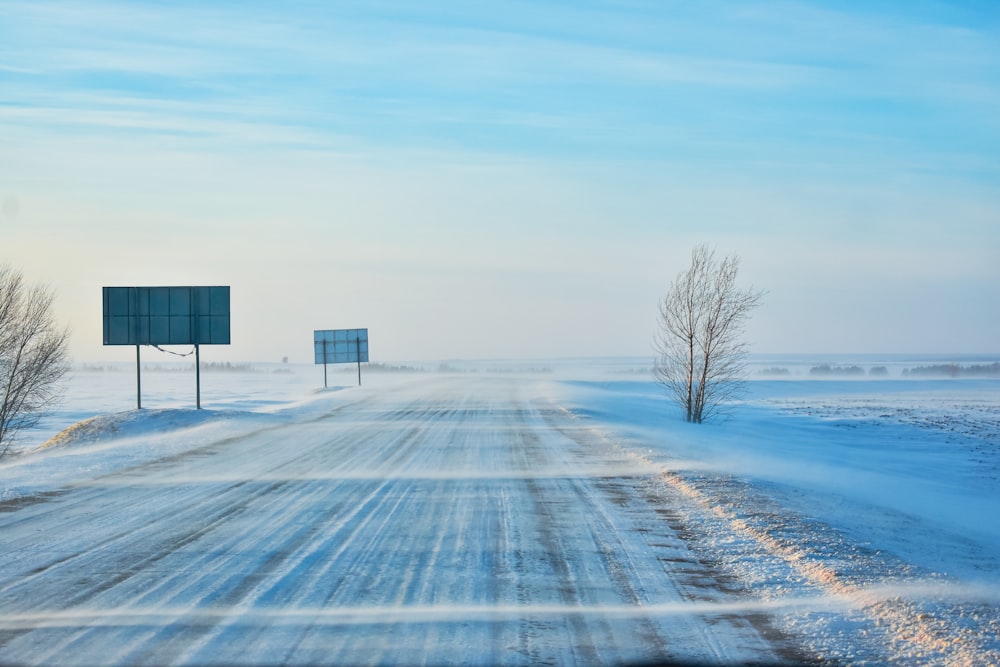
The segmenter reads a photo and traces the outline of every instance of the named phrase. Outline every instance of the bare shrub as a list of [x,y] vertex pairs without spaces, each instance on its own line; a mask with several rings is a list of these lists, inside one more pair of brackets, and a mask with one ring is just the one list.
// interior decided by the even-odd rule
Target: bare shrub
[[45,412],[60,396],[56,385],[69,369],[67,354],[68,328],[57,326],[52,314],[53,291],[45,285],[26,285],[21,273],[4,264],[0,264],[0,458],[8,454],[16,434],[21,430],[35,426]]

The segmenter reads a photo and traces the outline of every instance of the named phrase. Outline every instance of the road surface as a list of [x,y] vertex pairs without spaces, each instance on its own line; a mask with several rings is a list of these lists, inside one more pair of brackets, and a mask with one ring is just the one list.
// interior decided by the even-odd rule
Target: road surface
[[681,661],[729,662],[801,660],[791,640],[780,635],[730,580],[720,574],[672,509],[679,501],[650,468],[557,404],[541,382],[513,377],[447,376],[357,391],[317,418],[266,426],[142,466],[89,478],[83,465],[79,482],[52,493],[7,503],[0,513],[0,664],[88,665],[239,664],[612,664]]

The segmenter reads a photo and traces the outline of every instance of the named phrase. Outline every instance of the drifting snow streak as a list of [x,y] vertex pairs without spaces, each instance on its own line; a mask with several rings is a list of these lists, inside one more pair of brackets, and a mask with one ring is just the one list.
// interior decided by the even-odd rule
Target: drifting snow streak
[[1000,588],[924,583],[859,589],[850,595],[791,597],[768,600],[744,600],[728,602],[687,601],[637,606],[629,605],[439,605],[343,607],[333,608],[282,608],[238,607],[221,608],[187,607],[91,609],[56,610],[17,614],[0,614],[0,628],[11,630],[30,628],[137,626],[175,624],[216,624],[222,621],[271,626],[280,624],[381,625],[474,621],[505,621],[529,618],[580,616],[633,619],[656,616],[745,614],[757,612],[835,611],[882,602],[897,601],[901,598],[976,599],[992,602],[1000,602]]
[[[659,473],[648,466],[565,466],[557,469],[521,470],[447,470],[408,472],[404,471],[384,472],[361,470],[352,472],[322,473],[305,472],[292,475],[273,473],[255,475],[251,481],[257,483],[309,481],[326,481],[333,482],[385,480],[394,481],[428,481],[523,480],[594,479],[630,477],[653,477]],[[246,476],[230,474],[226,475],[190,475],[149,478],[107,478],[79,483],[80,487],[111,487],[172,486],[247,482]]]
[[282,624],[376,625],[454,623],[466,621],[504,621],[549,617],[586,616],[626,619],[673,615],[713,615],[782,610],[832,610],[845,608],[851,602],[830,597],[738,602],[729,603],[689,602],[645,605],[641,607],[604,605],[577,607],[555,605],[415,606],[282,609],[242,608],[81,609],[8,615],[0,615],[0,628],[9,629],[75,627],[107,627],[182,624],[216,624],[223,621],[270,626]]

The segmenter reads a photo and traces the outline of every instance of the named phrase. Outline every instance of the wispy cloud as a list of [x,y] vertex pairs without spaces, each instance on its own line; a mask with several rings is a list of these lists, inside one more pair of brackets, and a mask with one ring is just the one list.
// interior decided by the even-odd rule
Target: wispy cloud
[[[47,93],[49,107],[85,112],[120,104],[124,96],[162,102],[162,121],[143,120],[147,129],[183,134],[181,125],[232,114],[242,123],[294,125],[337,135],[350,134],[378,146],[387,142],[510,152],[564,151],[579,156],[668,154],[679,149],[682,159],[696,158],[699,148],[715,151],[707,135],[726,144],[803,146],[815,154],[845,133],[876,133],[908,139],[948,116],[988,119],[975,106],[995,107],[995,59],[987,38],[967,28],[926,25],[904,15],[859,15],[802,4],[758,5],[752,10],[712,2],[697,9],[655,5],[570,11],[540,2],[523,5],[521,13],[506,14],[489,5],[479,10],[443,5],[418,13],[407,5],[387,3],[365,10],[303,5],[280,10],[249,2],[237,13],[210,5],[162,6],[109,3],[11,4],[9,14],[17,26],[2,55],[8,104],[30,104],[33,94]],[[106,115],[80,113],[78,123],[90,117],[107,131]],[[892,97],[893,109],[881,111],[879,101]],[[967,74],[968,62],[981,62],[978,73]],[[895,123],[907,116],[907,128]]]

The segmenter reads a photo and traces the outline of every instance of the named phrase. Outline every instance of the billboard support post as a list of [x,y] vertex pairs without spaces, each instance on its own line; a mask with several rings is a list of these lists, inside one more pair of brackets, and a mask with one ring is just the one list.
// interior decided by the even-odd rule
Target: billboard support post
[[136,344],[136,376],[137,398],[137,409],[142,409],[141,400],[141,374],[140,351],[140,345]]
[[327,375],[327,342],[325,339],[323,342],[323,356],[324,362],[323,360],[324,374],[324,388],[328,388]]
[[200,348],[197,342],[194,346],[195,353],[196,369],[196,409],[201,410],[200,395]]
[[358,377],[358,386],[361,387],[361,363],[360,338],[356,338],[355,342],[356,344],[357,367]]

